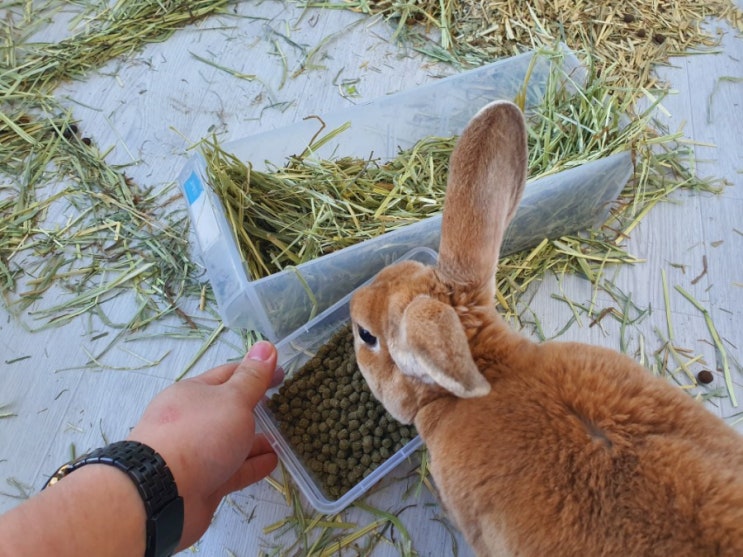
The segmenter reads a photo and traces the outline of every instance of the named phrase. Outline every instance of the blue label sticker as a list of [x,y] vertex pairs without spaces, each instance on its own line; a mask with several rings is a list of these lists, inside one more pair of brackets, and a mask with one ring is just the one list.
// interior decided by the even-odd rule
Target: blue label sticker
[[193,204],[200,196],[203,192],[203,186],[201,181],[194,171],[184,183],[184,191],[189,205]]

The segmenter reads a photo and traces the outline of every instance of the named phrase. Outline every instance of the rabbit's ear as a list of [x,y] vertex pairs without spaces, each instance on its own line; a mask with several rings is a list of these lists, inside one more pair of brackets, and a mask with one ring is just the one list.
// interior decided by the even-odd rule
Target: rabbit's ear
[[405,309],[395,338],[389,344],[390,354],[402,372],[407,375],[416,377],[428,383],[435,383],[459,397],[464,398],[483,396],[490,392],[490,385],[478,369],[472,357],[463,327],[454,309],[450,306],[425,295],[419,295]]
[[523,115],[515,104],[497,100],[481,109],[470,122],[459,139],[451,157],[448,182],[443,215],[439,260],[439,267],[445,278],[494,295],[493,278],[504,233],[518,206],[525,184],[527,165],[526,129]]

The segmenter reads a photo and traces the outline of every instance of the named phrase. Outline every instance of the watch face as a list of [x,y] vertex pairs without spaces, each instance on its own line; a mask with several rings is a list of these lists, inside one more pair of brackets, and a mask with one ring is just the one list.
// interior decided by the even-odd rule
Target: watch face
[[184,511],[184,506],[182,497],[178,496],[167,504],[159,513],[148,520],[147,530],[148,536],[148,545],[146,557],[163,557],[172,555],[175,551],[180,541],[183,529]]

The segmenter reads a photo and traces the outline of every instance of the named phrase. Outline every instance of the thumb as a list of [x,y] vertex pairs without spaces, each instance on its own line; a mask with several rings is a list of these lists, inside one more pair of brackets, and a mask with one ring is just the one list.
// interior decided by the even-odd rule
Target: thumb
[[275,347],[268,341],[259,341],[253,345],[235,370],[228,382],[239,388],[251,408],[255,407],[270,386],[277,361],[277,353]]

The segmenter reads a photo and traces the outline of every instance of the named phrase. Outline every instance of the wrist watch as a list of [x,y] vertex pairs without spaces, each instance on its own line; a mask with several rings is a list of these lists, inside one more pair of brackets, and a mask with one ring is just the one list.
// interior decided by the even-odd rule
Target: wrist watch
[[184,508],[183,499],[179,495],[173,475],[162,457],[147,445],[133,441],[120,441],[90,452],[59,468],[43,487],[51,486],[75,470],[87,464],[106,464],[111,465],[125,472],[136,486],[145,506],[147,518],[146,527],[146,544],[145,557],[165,557],[171,555],[179,544],[183,529],[184,519]]

